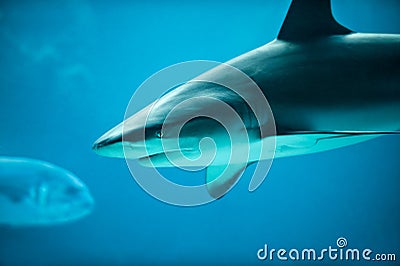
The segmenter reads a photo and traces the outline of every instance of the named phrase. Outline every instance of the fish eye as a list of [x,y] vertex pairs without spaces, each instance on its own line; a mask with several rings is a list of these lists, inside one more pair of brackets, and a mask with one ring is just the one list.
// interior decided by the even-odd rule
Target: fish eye
[[72,196],[76,195],[81,191],[78,188],[71,186],[69,188],[68,186],[65,190],[65,193],[68,195]]
[[162,134],[161,130],[157,130],[155,133],[155,136],[158,138],[162,138],[163,134]]

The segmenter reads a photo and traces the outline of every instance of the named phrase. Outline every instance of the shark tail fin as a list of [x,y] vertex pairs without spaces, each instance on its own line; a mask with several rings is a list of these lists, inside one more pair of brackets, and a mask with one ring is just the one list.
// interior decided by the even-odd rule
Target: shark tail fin
[[289,41],[305,41],[310,39],[334,35],[343,35],[352,33],[352,31],[341,25],[336,21],[332,14],[331,5],[331,0],[293,0],[279,34],[277,39]]

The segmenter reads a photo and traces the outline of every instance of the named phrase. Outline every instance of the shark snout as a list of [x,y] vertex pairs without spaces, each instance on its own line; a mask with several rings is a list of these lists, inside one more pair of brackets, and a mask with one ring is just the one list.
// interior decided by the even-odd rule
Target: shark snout
[[123,142],[123,125],[119,124],[104,134],[93,143],[92,148],[97,154],[108,157],[112,157],[114,156],[119,158],[123,158],[124,156],[124,152],[122,144]]
[[122,134],[120,134],[115,136],[109,137],[101,137],[93,143],[92,149],[94,150],[98,150],[104,148],[105,148],[108,146],[122,142]]
[[157,146],[153,147],[152,145],[146,145],[143,128],[124,128],[124,124],[121,123],[103,135],[93,143],[92,148],[96,153],[102,156],[108,157],[127,158],[140,158],[149,156],[155,153],[161,152]]

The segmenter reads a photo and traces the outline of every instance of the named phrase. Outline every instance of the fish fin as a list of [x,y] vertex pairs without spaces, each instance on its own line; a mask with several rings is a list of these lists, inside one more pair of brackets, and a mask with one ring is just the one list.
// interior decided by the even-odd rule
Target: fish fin
[[243,164],[239,164],[217,165],[211,165],[207,167],[206,172],[206,181],[207,189],[209,193],[212,197],[217,199],[220,198],[228,192],[236,183],[239,178],[243,173],[247,166],[247,162]]
[[[263,182],[265,180],[266,176],[262,175],[263,176],[257,175],[253,175],[252,179],[250,181],[248,188],[249,191],[252,192],[256,190]],[[252,162],[247,165],[249,166],[255,163],[256,162]]]
[[[316,131],[287,131],[276,136],[276,145],[274,158],[278,158],[316,153],[335,149],[359,143],[382,136],[389,135],[400,135],[400,131],[359,131],[361,132],[353,131],[334,131],[330,132]],[[264,140],[268,142],[268,138]]]
[[335,137],[347,136],[356,135],[400,135],[400,131],[287,131],[280,134],[281,135],[305,135],[310,134],[315,135],[313,134],[324,135],[335,135]]
[[316,38],[333,35],[343,35],[352,33],[352,31],[338,23],[332,15],[331,4],[331,0],[293,0],[277,38],[281,40],[292,41],[304,41],[311,38]]
[[363,139],[368,140],[377,137],[387,135],[400,135],[400,131],[287,131],[287,132],[279,134],[279,138],[277,140],[276,150],[281,152],[285,150],[302,149],[307,149],[311,148],[315,146],[321,142],[329,140],[347,139],[350,137],[354,139],[358,138],[362,143]]
[[35,199],[38,205],[41,206],[45,206],[47,203],[49,191],[48,185],[45,183],[40,183],[36,188],[36,197]]

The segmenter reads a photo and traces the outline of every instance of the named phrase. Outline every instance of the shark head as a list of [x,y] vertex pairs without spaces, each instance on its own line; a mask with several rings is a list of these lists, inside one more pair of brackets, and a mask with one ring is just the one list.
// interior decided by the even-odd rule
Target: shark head
[[[182,166],[194,167],[201,166],[206,166],[213,161],[227,159],[222,156],[217,156],[216,152],[230,156],[233,138],[241,138],[240,143],[247,143],[249,134],[256,140],[259,135],[258,128],[253,128],[254,118],[250,114],[245,103],[234,93],[215,84],[210,84],[199,82],[185,84],[157,100],[107,132],[94,143],[93,150],[100,155],[108,157],[115,157],[131,159],[138,159],[142,165],[159,167]],[[204,97],[198,92],[213,91],[213,97]],[[244,121],[238,112],[246,116]]]
[[[176,167],[188,169],[206,169],[206,183],[208,194],[215,198],[219,198],[223,195],[234,185],[249,163],[260,161],[261,157],[271,159],[274,152],[274,139],[269,145],[271,149],[263,149],[264,138],[275,135],[275,124],[272,112],[264,95],[255,82],[238,69],[226,64],[220,64],[210,70],[175,88],[135,114],[129,116],[121,123],[107,132],[94,143],[93,150],[101,156],[134,159],[146,167]],[[254,190],[262,181],[266,174],[260,174],[261,178],[255,181],[253,176],[249,189]]]
[[[260,161],[262,133],[259,121],[270,125],[275,130],[272,114],[268,115],[261,115],[262,119],[256,116],[246,99],[246,95],[217,83],[191,80],[161,97],[156,101],[130,117],[106,133],[94,143],[93,150],[100,155],[110,157],[116,157],[130,159],[137,159],[140,164],[149,167],[171,167],[206,168],[206,184],[209,194],[214,198],[218,198],[225,194],[236,182],[250,162]],[[263,95],[260,96],[253,92],[249,97],[253,97],[253,101],[267,103]],[[248,92],[249,82],[237,82],[242,87],[244,92]],[[251,186],[255,189],[262,181],[257,181]],[[271,110],[262,106],[262,110]],[[226,80],[233,80],[229,76]]]

